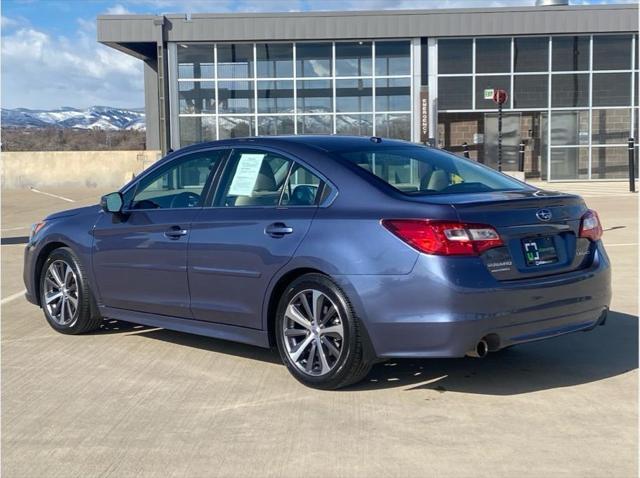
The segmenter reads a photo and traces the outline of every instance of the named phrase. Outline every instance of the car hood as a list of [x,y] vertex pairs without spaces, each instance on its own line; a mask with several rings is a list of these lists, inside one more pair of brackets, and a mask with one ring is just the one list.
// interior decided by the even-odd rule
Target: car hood
[[85,213],[93,213],[91,212],[97,213],[100,209],[100,205],[94,205],[77,208],[62,211],[51,214],[45,218],[46,221],[58,219],[77,215]]

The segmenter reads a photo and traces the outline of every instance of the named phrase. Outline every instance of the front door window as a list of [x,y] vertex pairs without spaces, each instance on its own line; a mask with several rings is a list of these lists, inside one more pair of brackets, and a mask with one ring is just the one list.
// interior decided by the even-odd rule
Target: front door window
[[154,173],[142,179],[137,188],[130,206],[131,209],[170,209],[196,207],[201,206],[202,194],[211,172],[215,169],[226,153],[225,149],[193,153],[180,158]]

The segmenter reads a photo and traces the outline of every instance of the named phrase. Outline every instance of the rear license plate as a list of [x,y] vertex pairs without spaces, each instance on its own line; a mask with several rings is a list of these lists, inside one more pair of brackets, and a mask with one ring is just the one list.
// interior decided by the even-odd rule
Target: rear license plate
[[537,266],[554,263],[558,261],[557,251],[552,237],[538,237],[534,238],[529,238],[522,240],[523,250],[527,267],[528,266]]

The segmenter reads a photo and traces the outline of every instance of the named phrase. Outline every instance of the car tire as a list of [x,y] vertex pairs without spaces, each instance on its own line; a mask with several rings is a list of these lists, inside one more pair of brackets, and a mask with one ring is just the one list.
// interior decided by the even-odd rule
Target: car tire
[[275,324],[275,334],[278,347],[282,360],[292,375],[303,384],[315,388],[329,390],[341,388],[362,380],[370,371],[374,358],[366,333],[348,298],[340,288],[327,276],[316,273],[303,275],[292,282],[285,290],[279,302]]
[[64,247],[56,249],[49,254],[42,268],[40,279],[40,303],[48,323],[56,331],[66,334],[81,334],[97,329],[102,322],[102,318],[98,312],[86,278],[86,274],[82,265],[71,249]]

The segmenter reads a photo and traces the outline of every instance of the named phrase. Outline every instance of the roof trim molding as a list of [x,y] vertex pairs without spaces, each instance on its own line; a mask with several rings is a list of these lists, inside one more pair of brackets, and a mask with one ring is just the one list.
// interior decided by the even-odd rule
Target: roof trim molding
[[425,37],[529,35],[576,33],[617,33],[638,31],[638,6],[631,4],[608,5],[492,8],[479,9],[403,10],[328,12],[194,14],[189,17],[183,14],[171,14],[162,16],[144,15],[102,15],[98,17],[98,42],[107,43],[157,42],[154,23],[161,19],[165,20],[167,41],[183,42],[198,41],[262,41],[285,40],[360,39]]

